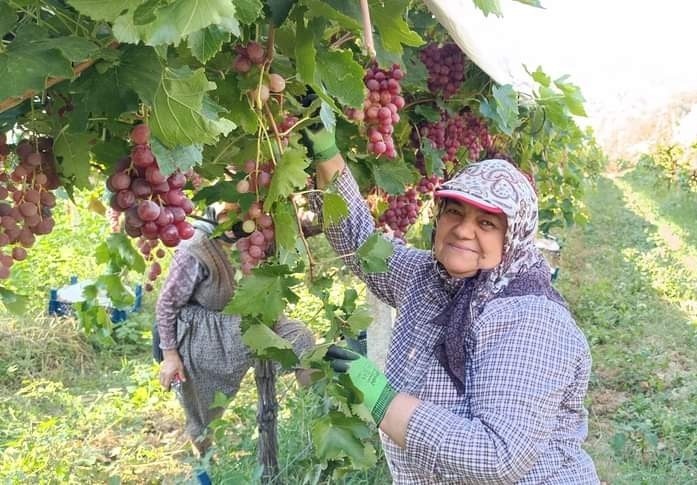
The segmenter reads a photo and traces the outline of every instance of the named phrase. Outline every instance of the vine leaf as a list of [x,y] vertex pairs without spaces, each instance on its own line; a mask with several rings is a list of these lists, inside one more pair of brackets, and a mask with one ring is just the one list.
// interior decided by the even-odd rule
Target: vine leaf
[[308,174],[303,170],[308,166],[308,162],[304,152],[298,149],[289,149],[284,152],[282,158],[278,161],[264,204],[264,211],[269,212],[273,203],[277,201],[285,198],[292,194],[296,188],[302,188],[306,186]]
[[297,0],[267,0],[271,13],[271,19],[273,24],[278,27],[284,22],[288,15],[291,9],[297,2]]
[[45,79],[50,76],[72,78],[73,72],[71,60],[65,57],[62,51],[49,43],[41,42],[49,36],[46,30],[28,22],[17,29],[15,38],[0,55],[0,99],[21,95],[28,90],[41,91],[44,87]]
[[374,316],[370,309],[365,306],[360,306],[353,311],[347,320],[346,323],[352,335],[356,336],[362,331],[368,328],[371,323],[373,322]]
[[11,30],[18,18],[14,9],[9,6],[7,2],[2,2],[0,5],[0,37],[4,37],[6,33],[7,33]]
[[133,270],[140,273],[145,272],[145,263],[141,255],[135,249],[132,244],[130,239],[124,234],[120,233],[111,233],[104,242],[103,242],[95,249],[95,258],[98,263],[107,265],[115,271],[120,271],[124,269]]
[[375,465],[376,459],[372,445],[362,442],[371,435],[370,429],[358,417],[346,416],[333,410],[327,415],[314,422],[312,429],[312,440],[315,447],[315,454],[319,459],[324,461],[348,458],[357,469],[369,468]]
[[345,200],[340,195],[328,189],[324,192],[323,199],[322,216],[324,228],[338,223],[348,216],[348,207]]
[[414,182],[414,172],[404,162],[400,161],[399,162],[379,163],[372,166],[373,173],[376,185],[390,194],[400,194],[404,193],[405,186]]
[[324,50],[318,53],[317,60],[317,69],[319,76],[329,92],[334,96],[337,97],[342,104],[354,107],[361,107],[364,100],[364,86],[363,81],[364,69],[353,57],[352,53],[348,51],[332,51]]
[[107,2],[100,0],[67,0],[68,5],[69,4],[82,14],[90,17],[95,20],[100,20],[112,22],[125,11],[135,9],[144,2],[141,0],[124,0],[116,2]]
[[303,13],[300,9],[296,9],[295,15],[296,23],[296,42],[295,46],[296,66],[298,79],[306,83],[313,83],[315,78],[316,58],[317,51],[314,44],[315,40],[313,30],[305,26],[305,19]]
[[201,163],[202,157],[203,147],[199,144],[184,146],[177,146],[170,149],[161,144],[156,138],[151,138],[151,149],[157,160],[158,167],[163,175],[168,176],[178,169],[184,172]]
[[223,30],[218,25],[212,25],[191,34],[187,40],[188,46],[195,58],[204,64],[218,53],[221,49],[222,45],[230,40],[230,33]]
[[297,236],[298,238],[297,222],[292,205],[285,201],[279,201],[274,205],[273,216],[276,242],[282,247],[290,251],[295,249]]
[[473,0],[475,6],[483,12],[487,18],[489,14],[493,14],[498,17],[502,17],[502,13],[500,4],[499,0]]
[[374,233],[368,238],[362,246],[358,249],[357,254],[363,270],[369,273],[386,272],[388,269],[387,259],[393,254],[393,245],[388,241],[379,233]]
[[579,116],[587,116],[583,104],[585,101],[578,86],[566,81],[569,76],[565,76],[554,81],[555,86],[562,92],[564,96],[563,101],[571,114]]
[[236,10],[237,18],[241,23],[248,25],[254,23],[262,13],[263,7],[261,0],[237,0],[234,2]]
[[272,359],[280,362],[285,368],[289,368],[299,361],[293,350],[292,344],[274,332],[272,329],[265,325],[256,324],[250,326],[244,333],[242,337],[243,341],[258,357]]
[[204,69],[193,71],[186,65],[185,67],[174,69],[167,68],[162,72],[162,76],[152,98],[152,113],[150,119],[150,126],[154,137],[158,138],[165,146],[172,147],[177,145],[212,144],[216,142],[219,135],[226,134],[235,128],[235,124],[223,118],[218,118],[217,112],[224,109],[205,97],[205,92],[215,90],[216,84],[207,80]]
[[68,180],[72,186],[80,188],[86,188],[91,186],[89,179],[90,169],[90,151],[96,135],[89,133],[73,133],[64,131],[56,137],[53,148],[59,165],[62,178]]
[[[303,0],[303,4],[307,6],[307,10],[306,15],[310,17],[317,17],[332,20],[338,23],[342,27],[351,31],[360,31],[362,27],[360,21],[330,5],[326,1],[320,0]],[[342,2],[346,4],[351,2]]]
[[421,151],[424,157],[425,166],[427,175],[435,175],[439,177],[443,177],[444,165],[442,158],[444,151],[436,149],[430,141],[426,140],[427,141],[422,140]]
[[416,47],[425,43],[419,34],[411,30],[402,15],[405,11],[409,2],[408,0],[385,0],[381,2],[372,1],[370,5],[371,15],[374,24],[380,35],[381,42],[386,51],[397,54],[402,54],[403,50],[402,45],[406,45]]
[[168,45],[176,45],[191,34],[212,25],[217,25],[222,30],[240,37],[240,28],[236,17],[235,6],[233,2],[222,0],[175,0],[162,6],[156,6],[149,12],[130,10],[115,19],[113,28],[114,36],[121,42],[136,44],[141,41],[149,46]]
[[253,274],[242,279],[235,294],[223,311],[227,314],[236,314],[245,317],[257,317],[266,325],[274,325],[284,308],[284,300],[295,302],[299,297],[290,289],[292,285],[296,284],[297,280],[289,275],[290,269],[286,266],[268,266],[255,269]]
[[500,87],[496,86],[492,87],[493,101],[484,98],[480,103],[480,113],[487,118],[493,121],[501,132],[511,136],[516,128],[522,123],[519,117],[518,109],[517,94],[513,89],[511,85],[505,85]]

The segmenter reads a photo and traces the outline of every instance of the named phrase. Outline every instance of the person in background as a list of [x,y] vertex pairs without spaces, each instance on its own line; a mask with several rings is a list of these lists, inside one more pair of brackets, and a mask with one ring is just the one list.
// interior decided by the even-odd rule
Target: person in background
[[[393,247],[386,272],[366,274],[355,254],[375,230],[371,214],[330,132],[306,132],[305,142],[316,164],[318,188],[332,187],[349,205],[347,218],[324,229],[331,246],[378,297],[398,310],[384,374],[369,360],[343,347],[331,346],[326,355],[335,371],[348,373],[377,424],[392,477],[397,484],[469,483],[474,484],[598,484],[599,480],[592,460],[581,446],[587,435],[587,414],[584,404],[592,362],[586,338],[577,326],[562,297],[551,287],[549,267],[535,246],[538,218],[537,196],[528,179],[512,164],[503,160],[486,160],[469,165],[445,183],[436,194],[437,209],[432,251],[416,250],[386,236]],[[321,194],[315,193],[310,204],[321,216]]]
[[[239,316],[220,313],[235,293],[235,271],[229,256],[235,239],[234,231],[229,231],[216,238],[210,237],[216,225],[226,217],[225,207],[221,204],[208,207],[205,217],[195,223],[195,234],[192,239],[182,242],[175,252],[156,304],[157,345],[162,353],[160,383],[168,391],[173,384],[181,385],[180,400],[186,416],[186,431],[200,454],[205,454],[210,445],[210,439],[206,437],[206,428],[213,420],[223,415],[224,407],[211,408],[216,393],[221,392],[231,399],[238,392],[240,383],[254,361],[251,353],[242,341]],[[314,346],[314,335],[303,323],[281,317],[274,328],[275,332],[292,343],[294,352],[299,356]],[[310,381],[304,370],[296,370],[296,376],[303,386]]]

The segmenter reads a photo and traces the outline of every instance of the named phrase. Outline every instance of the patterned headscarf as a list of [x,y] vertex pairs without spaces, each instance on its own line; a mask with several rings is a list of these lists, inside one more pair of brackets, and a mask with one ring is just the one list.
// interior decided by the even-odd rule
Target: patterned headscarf
[[488,211],[506,214],[507,225],[501,262],[491,270],[483,270],[477,275],[465,281],[446,309],[433,322],[446,327],[444,338],[436,348],[436,355],[447,370],[458,390],[464,391],[464,366],[465,360],[464,333],[471,323],[483,310],[486,304],[495,298],[529,295],[540,295],[564,305],[563,299],[552,287],[549,267],[535,244],[538,220],[538,200],[532,185],[521,171],[505,160],[491,159],[469,165],[444,184],[436,194],[437,198],[450,198],[474,205]]

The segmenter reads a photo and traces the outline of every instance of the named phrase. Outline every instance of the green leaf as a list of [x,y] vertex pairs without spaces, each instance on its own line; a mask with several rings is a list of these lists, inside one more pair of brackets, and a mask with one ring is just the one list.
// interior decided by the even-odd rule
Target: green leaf
[[336,117],[332,109],[329,104],[323,101],[320,107],[320,113],[319,111],[320,118],[326,130],[331,133],[335,133],[336,123]]
[[493,106],[489,99],[482,100],[480,104],[480,113],[487,118],[493,121],[501,132],[511,136],[513,132],[522,122],[519,117],[518,109],[517,94],[513,89],[511,85],[505,85],[500,87],[496,86],[492,86],[493,102]]
[[289,148],[285,152],[275,168],[269,189],[264,204],[264,211],[269,212],[273,203],[279,200],[284,199],[293,193],[295,189],[304,188],[307,183],[308,174],[304,170],[309,164],[304,152],[298,149]]
[[26,296],[18,294],[11,290],[4,287],[0,286],[0,299],[5,308],[10,312],[16,315],[23,315],[25,311],[28,300]]
[[97,135],[90,133],[73,133],[64,131],[59,134],[55,140],[53,149],[59,166],[61,177],[69,181],[72,186],[80,188],[87,188],[91,186],[89,179],[90,169],[90,151],[92,144],[96,141]]
[[296,241],[298,233],[297,219],[292,205],[286,201],[279,201],[274,205],[273,216],[275,232],[275,240],[280,246],[291,251],[295,249]]
[[141,273],[145,272],[145,263],[143,258],[137,250],[133,246],[129,237],[122,233],[111,233],[104,242],[103,242],[95,249],[95,258],[97,262],[111,267],[116,271],[120,272],[124,269],[132,270]]
[[482,11],[486,17],[492,13],[498,17],[503,17],[499,0],[473,0],[476,7]]
[[345,200],[338,194],[328,189],[323,193],[323,202],[322,213],[324,228],[336,224],[348,216],[348,207]]
[[384,48],[389,52],[400,54],[404,51],[402,45],[414,46],[415,47],[424,44],[424,40],[415,32],[410,29],[404,18],[404,13],[409,3],[409,0],[382,0],[384,1],[372,0],[370,4],[371,17],[376,28],[380,35],[381,42]]
[[274,26],[278,27],[284,22],[293,6],[298,0],[267,0],[267,3],[270,9],[271,13],[271,19]]
[[204,96],[206,91],[214,90],[216,86],[206,78],[204,68],[192,72],[187,66],[176,69],[167,68],[163,71],[161,80],[154,95],[150,123],[153,136],[157,138],[166,146],[173,147],[177,145],[212,144],[216,142],[219,135],[226,134],[235,127],[234,123],[223,118],[218,118],[215,112],[210,109],[216,106],[208,101]]
[[163,175],[168,176],[173,173],[178,169],[184,172],[201,163],[203,149],[202,145],[177,146],[172,149],[170,149],[161,144],[156,138],[152,138],[150,143],[152,151],[157,160],[158,166]]
[[73,74],[72,63],[60,51],[49,44],[31,42],[42,37],[47,37],[47,32],[33,24],[24,24],[17,32],[17,36],[9,45],[6,51],[0,54],[0,99],[23,95],[28,90],[40,91],[44,89],[46,77],[57,77],[72,78]]
[[316,63],[316,49],[314,44],[315,40],[313,31],[305,26],[305,21],[303,13],[300,9],[296,9],[297,13],[296,18],[296,41],[295,48],[296,66],[298,78],[300,82],[310,83],[314,82]]
[[[274,325],[284,308],[284,299],[298,299],[296,295],[289,288],[298,281],[286,274],[276,274],[283,270],[277,267],[269,269],[258,268],[254,270],[252,274],[242,279],[235,294],[230,302],[223,311],[227,314],[235,314],[243,316],[257,317],[267,325]],[[286,267],[282,267],[288,272],[291,271]]]
[[122,158],[128,154],[130,149],[129,144],[124,140],[120,138],[112,138],[107,141],[100,142],[92,146],[92,153],[95,162],[99,162],[105,165],[107,168],[112,167]]
[[218,81],[218,88],[215,93],[218,95],[218,102],[228,108],[230,119],[239,126],[247,133],[252,134],[256,134],[258,127],[258,120],[254,111],[251,107],[247,97],[242,91],[238,84],[237,77],[231,76],[224,80]]
[[414,109],[415,113],[421,116],[427,121],[433,123],[439,122],[441,119],[441,111],[434,106],[426,104],[417,104]]
[[404,89],[403,90],[411,91],[422,90],[426,89],[428,77],[429,77],[428,71],[426,67],[420,59],[417,50],[412,48],[406,48],[404,56],[404,64],[405,76],[401,83]]
[[143,3],[144,0],[122,0],[115,2],[111,2],[100,0],[67,0],[68,5],[69,4],[82,14],[90,17],[95,20],[102,20],[112,22],[126,10],[133,10]]
[[298,359],[293,350],[292,344],[288,341],[277,334],[268,326],[261,324],[252,324],[244,333],[242,337],[243,342],[251,349],[254,354],[261,358],[266,358],[278,361],[287,369],[297,363]]
[[8,3],[4,2],[0,2],[0,37],[4,37],[14,26],[18,18],[14,9],[7,4]]
[[371,454],[372,445],[363,442],[370,436],[371,431],[361,419],[351,416],[347,416],[332,410],[330,413],[314,422],[312,428],[312,439],[317,457],[323,461],[335,460],[347,457],[355,468],[369,468],[375,466],[375,456]]
[[413,170],[407,166],[403,161],[395,161],[379,163],[372,166],[372,169],[376,185],[390,194],[400,194],[404,193],[405,186],[414,183],[415,179],[415,175]]
[[195,58],[204,64],[213,57],[220,51],[223,44],[230,41],[230,33],[223,30],[216,25],[212,25],[191,34],[188,38],[188,46]]
[[542,70],[541,66],[539,66],[534,72],[530,74],[534,81],[545,87],[549,87],[551,83],[551,78]]
[[64,36],[66,37],[51,38],[38,41],[31,43],[36,48],[41,50],[58,49],[68,59],[73,62],[83,61],[89,58],[99,50],[99,46],[88,39],[82,37],[72,36]]
[[[144,103],[152,105],[159,87],[163,83],[164,75],[164,67],[161,60],[157,55],[154,49],[150,47],[138,46],[125,48],[119,64],[115,68],[119,82],[136,93]],[[143,66],[149,67],[143,70]]]
[[393,254],[393,245],[379,233],[373,233],[358,250],[357,253],[363,270],[369,273],[383,272],[388,270],[387,259]]
[[307,8],[306,16],[311,17],[317,17],[334,21],[342,27],[351,31],[360,31],[362,27],[361,22],[350,16],[345,14],[332,6],[325,1],[321,0],[303,0],[302,2]]
[[259,17],[262,14],[263,4],[260,0],[235,0],[234,3],[238,20],[244,24],[253,24]]
[[554,81],[554,84],[561,90],[564,95],[564,103],[572,114],[579,116],[587,116],[583,105],[585,101],[578,86],[565,81],[567,77],[563,77]]
[[104,291],[115,308],[123,309],[132,305],[134,300],[134,296],[129,288],[125,286],[119,274],[103,274],[105,275],[100,275],[95,283],[96,286]]
[[217,25],[223,30],[240,37],[239,25],[236,18],[234,4],[228,0],[175,0],[155,10],[155,20],[149,23],[137,25],[134,19],[139,18],[134,12],[130,11],[118,17],[114,22],[113,32],[118,41],[129,43],[137,43],[141,41],[149,46],[168,45],[176,45],[191,34],[212,25]]
[[337,97],[342,104],[354,107],[361,107],[364,99],[363,68],[353,57],[352,52],[344,50],[336,51],[323,50],[318,53],[317,60],[317,68],[319,76],[331,94]]
[[365,306],[360,306],[352,312],[346,322],[353,336],[357,336],[362,331],[368,328],[371,323],[373,322],[374,316],[371,310]]
[[425,166],[427,175],[435,175],[439,177],[443,177],[444,165],[442,158],[444,151],[435,149],[430,141],[422,141],[421,150],[424,157]]

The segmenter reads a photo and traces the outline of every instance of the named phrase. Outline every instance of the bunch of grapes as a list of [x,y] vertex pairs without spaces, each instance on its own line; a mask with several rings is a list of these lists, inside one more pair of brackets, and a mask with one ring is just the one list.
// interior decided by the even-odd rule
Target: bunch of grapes
[[427,178],[426,176],[422,177],[416,187],[417,192],[421,194],[430,194],[434,193],[437,188],[442,184],[443,178],[437,176],[437,175],[433,174]]
[[[395,126],[401,118],[397,112],[405,106],[405,99],[400,95],[401,91],[400,81],[403,77],[403,73],[398,64],[393,65],[391,69],[380,69],[376,64],[372,64],[368,69],[364,77],[365,84],[368,89],[368,96],[364,103],[363,118],[366,122],[368,142],[367,151],[378,156],[383,155],[387,158],[394,159],[397,155],[392,134]],[[353,111],[354,118],[357,112]]]
[[281,121],[278,126],[278,129],[280,133],[282,143],[284,148],[288,146],[289,140],[289,136],[291,132],[295,125],[299,122],[299,117],[292,115],[286,115]]
[[163,258],[166,254],[164,249],[161,247],[157,247],[159,244],[158,240],[149,240],[141,236],[137,241],[137,246],[143,256],[150,264],[148,275],[149,282],[144,285],[144,289],[149,292],[153,290],[153,286],[151,282],[153,282],[161,275],[162,267],[158,260]]
[[[239,218],[243,221],[242,230],[249,235],[236,240],[236,246],[240,253],[242,274],[250,274],[251,270],[264,260],[273,246],[275,235],[272,217],[262,211],[262,203],[258,200],[251,204],[245,214]],[[257,164],[255,160],[247,160],[243,166],[243,171],[246,175],[236,185],[237,192],[242,194],[246,193],[263,191],[270,185],[273,168],[272,163]]]
[[[107,187],[113,194],[111,201],[111,209],[124,213],[124,231],[133,238],[141,238],[141,252],[145,241],[150,249],[155,246],[158,240],[168,247],[176,247],[180,241],[192,238],[195,229],[184,219],[193,211],[193,204],[182,191],[187,180],[185,175],[178,171],[167,177],[161,173],[156,160],[148,144],[150,133],[148,126],[140,123],[131,131],[131,138],[134,144],[130,156],[122,160],[114,173],[107,179]],[[143,256],[150,256],[147,250]]]
[[424,48],[420,53],[420,59],[426,67],[429,73],[429,76],[427,84],[430,91],[434,93],[442,93],[443,98],[447,99],[455,94],[461,86],[465,76],[465,57],[457,45],[453,43],[447,43],[440,47],[437,44],[431,43]]
[[406,233],[409,227],[417,221],[421,201],[418,197],[418,191],[414,188],[410,188],[404,194],[398,195],[389,195],[387,198],[388,208],[380,217],[377,224],[384,227],[389,227],[392,231],[395,238],[403,240]]
[[[0,173],[0,227],[0,279],[5,279],[9,277],[12,264],[25,259],[27,255],[26,248],[30,248],[35,242],[36,236],[48,234],[52,231],[55,223],[51,215],[51,210],[56,204],[55,195],[50,191],[58,187],[59,183],[52,151],[52,139],[43,137],[36,140],[23,140],[16,146],[16,155],[19,163],[10,171]],[[6,147],[6,139],[2,136],[0,145]],[[9,150],[5,149],[3,159],[9,155]]]
[[249,72],[253,65],[260,65],[264,63],[266,55],[265,49],[259,42],[249,42],[246,46],[238,45],[235,48],[237,55],[233,61],[232,68],[237,72],[243,74]]
[[485,121],[467,110],[466,112],[451,117],[446,111],[442,113],[440,121],[423,125],[420,129],[421,137],[429,139],[437,149],[446,151],[443,156],[443,161],[455,161],[458,150],[462,147],[468,149],[469,160],[479,160],[481,152],[490,148],[492,143],[492,139]]

